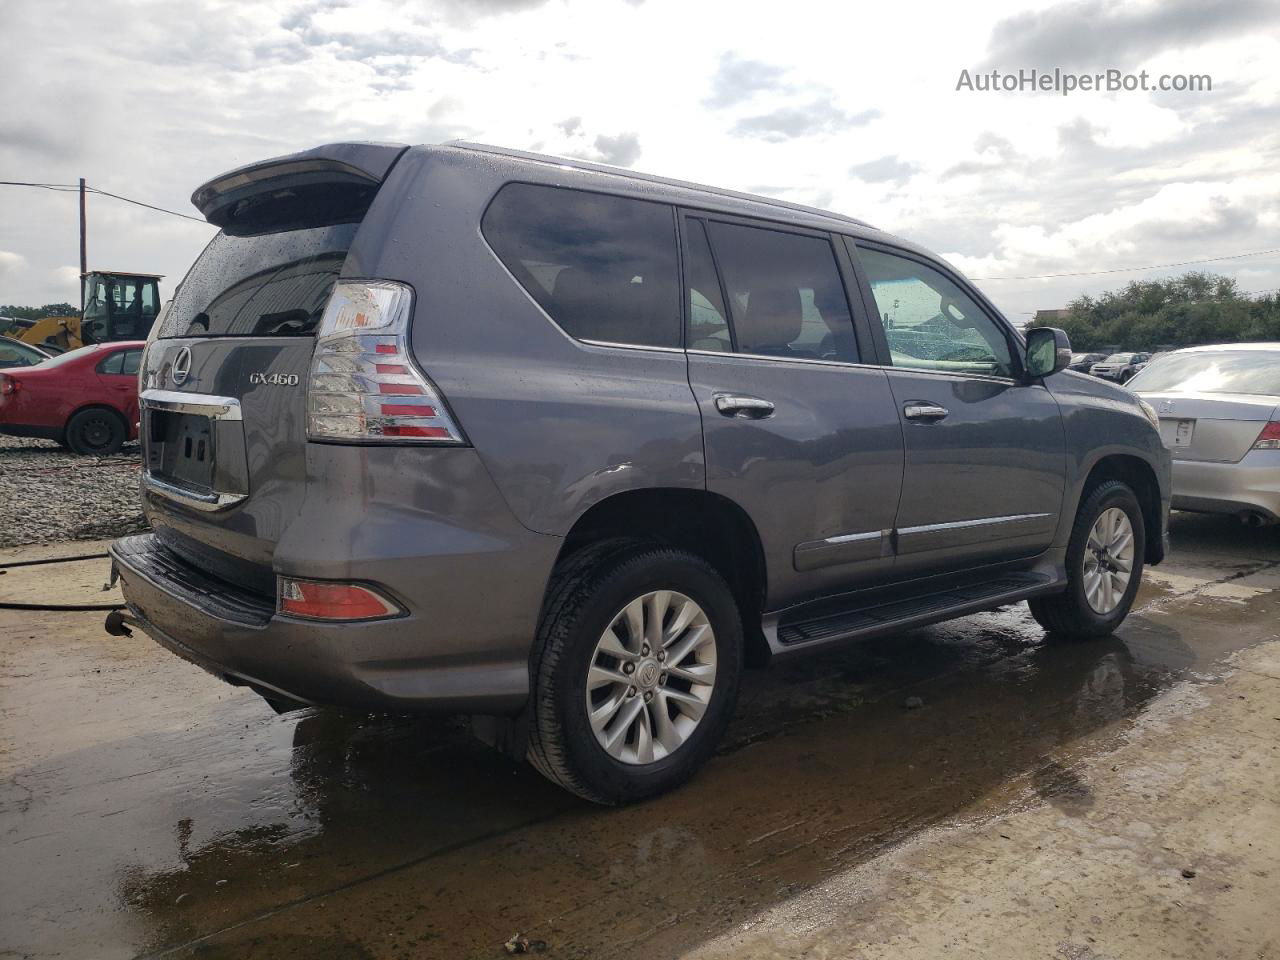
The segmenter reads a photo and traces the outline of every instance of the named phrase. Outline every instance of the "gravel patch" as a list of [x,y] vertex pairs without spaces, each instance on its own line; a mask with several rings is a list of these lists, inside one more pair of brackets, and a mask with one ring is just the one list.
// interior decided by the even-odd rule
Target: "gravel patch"
[[78,456],[50,441],[0,436],[0,547],[59,541],[110,538],[149,529],[141,509],[139,486],[140,450],[138,443],[126,444],[119,454],[107,457]]

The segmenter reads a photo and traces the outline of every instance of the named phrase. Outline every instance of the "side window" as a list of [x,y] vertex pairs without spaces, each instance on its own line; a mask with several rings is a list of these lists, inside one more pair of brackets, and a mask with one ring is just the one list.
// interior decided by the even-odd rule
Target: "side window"
[[116,351],[98,363],[96,370],[99,374],[116,375],[121,374],[126,351]]
[[561,328],[574,338],[614,343],[671,347],[680,347],[680,316],[674,211],[668,205],[558,187],[513,183],[501,188],[482,220],[482,232],[494,251],[526,290]]
[[708,225],[716,259],[724,280],[737,351],[779,357],[857,362],[858,356],[850,311],[833,251],[827,239],[735,224],[712,222]]
[[138,349],[124,350],[121,371],[122,374],[136,376],[139,372],[142,350]]
[[689,297],[689,328],[686,343],[690,349],[731,352],[733,344],[719,282],[703,222],[699,220],[687,219],[688,262],[686,266]]
[[1005,376],[1013,376],[1011,352],[1004,331],[961,288],[942,273],[914,260],[859,246],[858,255],[868,278],[888,343],[892,365],[898,367]]

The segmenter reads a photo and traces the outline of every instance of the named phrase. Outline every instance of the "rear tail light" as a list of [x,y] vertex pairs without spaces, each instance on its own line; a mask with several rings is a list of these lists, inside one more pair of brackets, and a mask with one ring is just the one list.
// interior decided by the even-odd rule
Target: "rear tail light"
[[329,441],[460,444],[466,441],[449,414],[438,391],[417,368],[408,350],[407,335],[413,296],[408,286],[388,281],[339,282],[334,289],[319,325],[308,387],[308,438]]
[[10,395],[18,392],[21,388],[21,381],[7,375],[0,375],[0,395]]
[[1280,421],[1270,421],[1263,429],[1257,438],[1252,449],[1280,449]]
[[399,616],[405,612],[401,608],[371,588],[355,584],[278,577],[278,613],[305,619],[336,621],[376,619]]

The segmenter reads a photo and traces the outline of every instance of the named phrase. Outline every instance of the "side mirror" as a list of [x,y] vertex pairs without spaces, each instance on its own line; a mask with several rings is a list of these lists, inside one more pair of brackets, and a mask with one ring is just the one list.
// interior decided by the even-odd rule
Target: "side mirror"
[[1072,352],[1068,336],[1062,329],[1042,327],[1028,330],[1026,336],[1025,370],[1029,379],[1036,379],[1048,376],[1068,367],[1071,362]]

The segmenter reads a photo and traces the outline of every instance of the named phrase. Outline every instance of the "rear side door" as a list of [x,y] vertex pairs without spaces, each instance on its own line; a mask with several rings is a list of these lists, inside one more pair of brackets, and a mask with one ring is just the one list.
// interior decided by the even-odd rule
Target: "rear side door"
[[891,568],[891,527],[898,500],[903,458],[901,431],[884,370],[862,362],[868,336],[864,317],[856,319],[845,290],[854,283],[848,265],[826,233],[688,211],[681,217],[685,272],[686,347],[690,382],[702,415],[708,489],[738,503],[754,521],[765,549],[768,580],[766,609],[776,609],[807,598],[875,579]]
[[139,418],[137,393],[138,375],[142,352],[141,348],[135,347],[112,352],[97,364],[95,372],[100,383],[105,387],[114,403],[126,418],[128,434],[132,436]]
[[894,576],[944,573],[982,563],[1006,561],[1035,556],[1050,546],[1056,531],[1064,493],[1065,435],[1057,402],[1041,382],[1024,381],[1019,343],[1006,323],[942,266],[896,247],[848,242],[857,259],[868,309],[880,321],[873,324],[902,428],[905,456],[901,501],[895,521],[897,559]]

